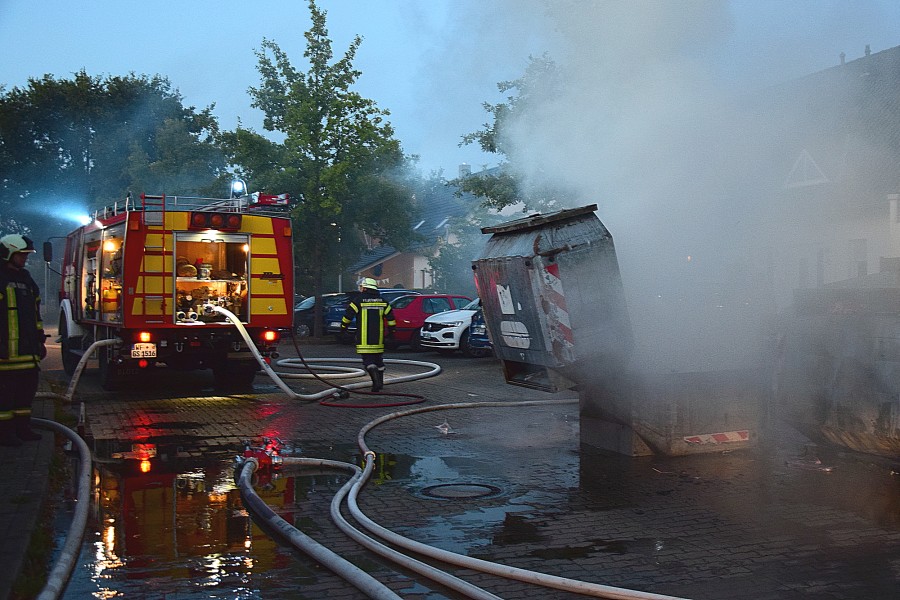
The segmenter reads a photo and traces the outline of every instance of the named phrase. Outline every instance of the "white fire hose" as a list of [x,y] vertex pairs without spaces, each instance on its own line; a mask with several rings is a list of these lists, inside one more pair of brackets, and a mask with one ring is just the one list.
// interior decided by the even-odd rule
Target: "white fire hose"
[[[270,377],[275,384],[291,398],[307,401],[315,401],[334,396],[339,390],[336,386],[314,394],[300,394],[291,389],[282,378],[292,378],[309,377],[306,375],[298,374],[276,373],[260,354],[255,344],[238,317],[225,308],[212,304],[207,304],[203,306],[204,311],[217,312],[225,316],[237,329],[264,372]],[[427,372],[385,379],[384,385],[413,381],[438,375],[441,371],[441,366],[431,362],[397,359],[384,359],[385,364],[398,364],[409,365],[428,368]],[[359,359],[351,358],[332,358],[328,359],[305,359],[307,364],[329,363],[350,363],[359,364]],[[297,368],[301,366],[301,359],[283,359],[276,364]],[[356,382],[341,387],[350,390],[364,388],[369,386],[369,382]],[[348,377],[358,376],[355,370],[343,369],[353,374],[343,376]],[[360,375],[365,373],[359,368]]]

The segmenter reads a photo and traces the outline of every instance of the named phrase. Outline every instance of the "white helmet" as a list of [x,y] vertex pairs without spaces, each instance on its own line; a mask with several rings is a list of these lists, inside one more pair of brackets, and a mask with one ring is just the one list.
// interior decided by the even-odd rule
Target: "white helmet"
[[31,253],[36,252],[33,241],[28,237],[18,234],[9,234],[0,238],[0,259],[8,261],[14,253],[20,252]]
[[377,282],[372,278],[367,277],[359,279],[358,286],[364,289],[378,290]]

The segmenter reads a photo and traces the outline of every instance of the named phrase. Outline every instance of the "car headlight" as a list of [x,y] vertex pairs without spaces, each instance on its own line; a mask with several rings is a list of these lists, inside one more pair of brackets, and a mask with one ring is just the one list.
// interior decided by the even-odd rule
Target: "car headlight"
[[471,332],[480,335],[482,335],[486,333],[486,326],[484,325],[476,325],[471,327]]
[[445,325],[451,327],[457,327],[463,324],[465,322],[461,321],[456,321],[452,322],[446,322]]

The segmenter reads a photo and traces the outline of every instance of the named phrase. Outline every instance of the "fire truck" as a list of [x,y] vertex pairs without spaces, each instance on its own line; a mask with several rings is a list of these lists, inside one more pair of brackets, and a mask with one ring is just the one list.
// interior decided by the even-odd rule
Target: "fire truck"
[[137,198],[129,197],[94,214],[89,223],[67,234],[62,266],[59,330],[65,372],[73,374],[83,354],[97,340],[116,340],[97,349],[101,385],[106,389],[115,389],[132,380],[139,371],[164,367],[179,371],[211,369],[219,388],[247,388],[260,366],[239,331],[224,313],[211,309],[211,305],[222,307],[237,316],[263,357],[276,358],[280,330],[292,327],[293,281],[292,234],[286,195],[247,194],[237,198],[219,199],[142,194]]

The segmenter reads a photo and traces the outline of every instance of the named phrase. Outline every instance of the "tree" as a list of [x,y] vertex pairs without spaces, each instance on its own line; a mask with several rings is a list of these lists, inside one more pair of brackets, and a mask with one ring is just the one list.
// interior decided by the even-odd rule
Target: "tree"
[[[357,35],[341,59],[334,61],[326,24],[326,13],[310,0],[311,27],[305,34],[308,71],[297,70],[275,41],[264,39],[257,55],[261,84],[250,90],[254,106],[264,112],[264,129],[283,134],[284,142],[276,143],[243,128],[222,135],[223,146],[239,174],[252,178],[254,188],[290,193],[294,200],[291,209],[294,231],[295,254],[302,277],[308,277],[315,295],[323,293],[325,273],[337,274],[360,255],[366,237],[404,248],[410,238],[410,195],[406,188],[404,155],[387,118],[389,113],[351,89],[361,74],[352,64],[362,40]],[[322,320],[316,315],[316,328]]]
[[58,218],[59,204],[65,200],[78,202],[84,210],[104,206],[124,197],[129,190],[186,194],[208,194],[225,175],[223,158],[213,140],[218,128],[210,107],[198,112],[192,107],[185,107],[179,94],[171,89],[168,80],[159,76],[92,77],[82,70],[71,79],[57,79],[50,75],[30,80],[25,87],[0,92],[0,221],[13,217],[21,226],[29,226],[47,236],[60,234],[70,227]]
[[[528,139],[527,133],[522,136],[521,131],[528,131],[532,122],[538,122],[548,99],[558,96],[563,83],[563,75],[554,61],[545,54],[538,58],[530,57],[524,75],[518,79],[497,83],[500,93],[515,92],[507,97],[507,102],[495,104],[483,103],[485,110],[493,116],[493,122],[485,123],[482,130],[463,135],[460,145],[477,143],[484,152],[501,155],[501,166],[491,172],[478,174],[457,180],[460,189],[480,197],[484,206],[500,210],[521,203],[523,211],[537,210],[544,211],[559,209],[563,204],[563,200],[571,195],[571,191],[563,189],[556,183],[548,183],[554,179],[539,173],[524,173],[515,160],[516,140]],[[519,135],[511,135],[514,128]]]

